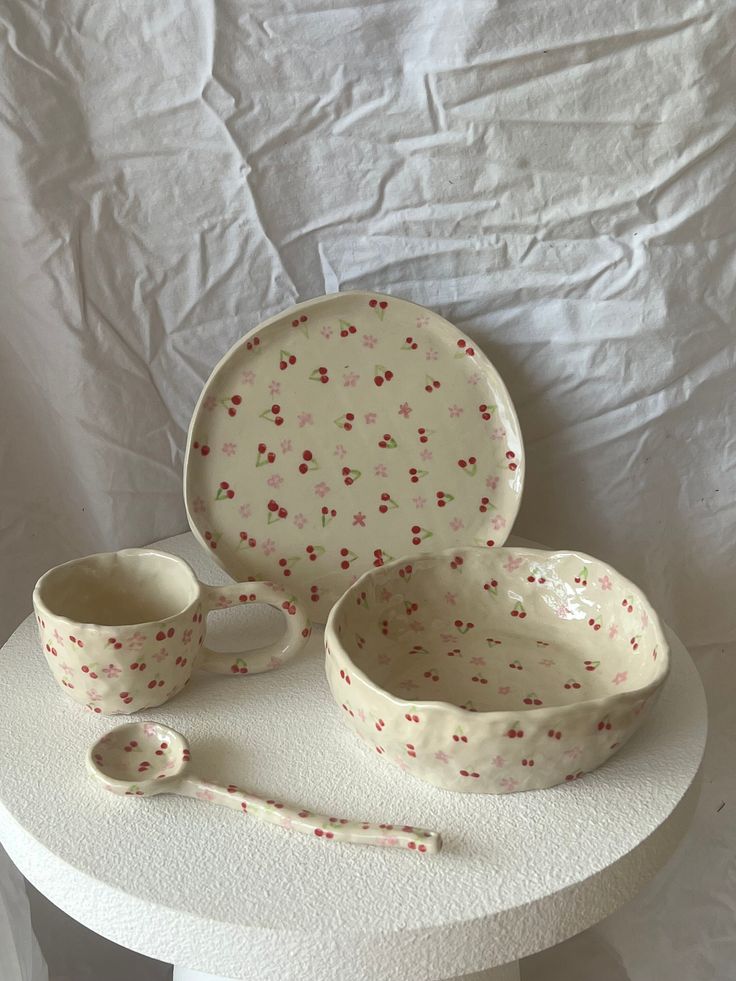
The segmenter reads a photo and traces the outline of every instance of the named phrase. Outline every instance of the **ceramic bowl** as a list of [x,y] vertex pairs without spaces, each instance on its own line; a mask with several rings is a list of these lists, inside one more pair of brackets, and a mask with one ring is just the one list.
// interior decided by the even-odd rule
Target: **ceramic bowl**
[[628,740],[648,714],[668,673],[669,651],[657,615],[640,590],[604,563],[582,554],[507,547],[488,549],[468,547],[399,560],[364,574],[340,599],[331,612],[325,634],[327,679],[345,719],[375,751],[407,772],[449,790],[498,794],[544,788],[575,779],[601,765]]

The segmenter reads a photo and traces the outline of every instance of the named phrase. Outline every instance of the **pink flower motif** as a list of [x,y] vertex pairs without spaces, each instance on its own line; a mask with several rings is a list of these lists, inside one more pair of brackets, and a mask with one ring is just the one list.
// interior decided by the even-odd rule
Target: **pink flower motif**
[[281,441],[280,448],[281,448],[281,452],[285,454],[292,451],[292,442],[289,438]]
[[554,666],[556,662],[554,660],[547,658],[539,660],[539,664],[545,667],[549,667]]
[[473,372],[467,379],[469,385],[474,386],[478,385],[482,379],[481,373],[477,372]]
[[504,564],[504,568],[509,572],[513,572],[517,569],[522,565],[522,559],[510,556]]
[[102,669],[102,673],[108,678],[113,679],[117,677],[122,673],[120,668],[116,664],[110,663],[109,665]]
[[391,656],[383,653],[378,655],[378,663],[385,665],[391,663]]
[[280,382],[273,380],[269,383],[268,389],[271,397],[275,397],[276,395],[280,394],[281,388]]
[[324,498],[330,491],[330,487],[323,481],[315,486],[314,490],[315,494],[321,498]]
[[358,512],[357,514],[353,515],[353,526],[365,527],[365,523],[366,517],[362,512]]
[[73,674],[73,669],[69,665],[64,662],[61,662],[60,666],[65,675],[69,675]]
[[491,524],[496,531],[506,526],[507,523],[505,518],[501,515],[495,515],[491,520]]
[[555,612],[558,617],[565,619],[569,619],[571,615],[570,609],[563,603],[559,603],[555,608]]
[[506,430],[502,427],[495,427],[491,433],[491,440],[500,440],[505,439],[506,435],[507,435]]
[[127,646],[130,650],[137,650],[141,649],[146,639],[145,635],[136,631],[128,641]]
[[53,632],[54,639],[55,639],[57,643],[64,647],[64,640],[62,636],[56,627]]
[[407,402],[403,402],[399,407],[398,414],[405,418],[409,418],[412,411],[412,409]]
[[302,412],[297,415],[297,419],[299,428],[303,428],[308,425],[313,425],[313,417],[311,413],[306,412]]
[[464,527],[464,520],[458,517],[454,517],[450,522],[450,526],[452,530],[456,532]]
[[598,579],[601,590],[612,590],[612,583],[610,579],[607,575],[602,576]]
[[299,513],[294,516],[293,521],[296,527],[301,530],[305,526],[307,522],[306,518],[303,513]]
[[157,733],[155,724],[151,723],[143,723],[143,730],[144,734],[148,737],[155,737]]
[[343,383],[344,387],[355,387],[360,377],[357,373],[353,372],[349,372],[343,375]]
[[398,688],[399,687],[408,691],[416,690],[419,686],[411,679],[407,679],[399,684]]
[[270,538],[268,538],[262,542],[261,546],[263,553],[267,556],[271,555],[275,551],[276,547],[275,542]]
[[430,349],[425,352],[425,357],[427,361],[436,361],[438,358],[438,353],[435,349]]
[[387,603],[391,598],[393,594],[387,587],[383,587],[380,594],[380,598],[382,602]]
[[577,745],[565,751],[564,755],[571,760],[576,760],[582,753],[582,749]]
[[481,656],[475,656],[470,659],[470,663],[474,665],[481,666],[485,666],[486,662],[485,658]]
[[504,788],[511,792],[517,787],[519,782],[515,779],[511,777],[506,777],[501,779],[500,784]]
[[228,457],[232,457],[235,453],[237,448],[237,444],[231,442],[227,442],[222,445],[222,453]]
[[196,797],[201,800],[205,800],[210,801],[214,800],[214,794],[209,790],[204,788],[196,792]]
[[327,340],[331,339],[333,332],[332,328],[328,325],[324,325],[320,331],[321,335]]
[[618,672],[612,679],[613,684],[619,685],[620,684],[627,681],[628,677],[628,673],[625,671],[621,672]]
[[377,342],[377,338],[375,336],[368,334],[364,334],[363,337],[362,342],[365,347],[372,349],[376,346]]
[[425,627],[422,621],[417,620],[413,620],[408,624],[411,630],[416,633],[420,632],[424,632]]
[[243,504],[239,506],[238,510],[239,516],[245,519],[250,517],[252,513],[252,509],[250,504]]
[[640,610],[640,622],[642,628],[646,628],[649,622],[648,613],[644,610]]
[[441,633],[440,638],[443,642],[448,644],[453,643],[456,639],[455,635],[450,633]]
[[272,474],[267,481],[268,486],[274,489],[278,489],[284,482],[282,476],[278,474]]
[[87,689],[87,695],[90,701],[94,702],[99,701],[102,697],[96,690],[95,688]]
[[374,468],[374,474],[376,477],[380,477],[384,478],[388,476],[388,471],[385,465],[381,463],[382,464],[377,464]]
[[356,713],[361,722],[365,723],[366,719],[365,711],[361,708],[359,708]]
[[269,660],[269,665],[271,669],[278,669],[283,662],[280,658],[274,656]]
[[338,444],[335,448],[334,454],[338,459],[342,460],[347,455],[347,451],[343,444]]
[[416,318],[416,328],[421,329],[425,328],[429,323],[429,318],[425,315],[421,315]]
[[499,481],[499,476],[489,476],[486,480],[486,487],[489,489],[494,490],[497,488]]
[[232,601],[228,599],[225,595],[220,595],[217,599],[216,605],[218,609],[224,609],[228,608],[232,605]]
[[445,752],[441,750],[435,753],[435,759],[443,763],[443,764],[447,764],[450,758]]
[[457,418],[461,416],[464,411],[462,407],[457,405],[458,404],[454,404],[448,407],[450,418]]
[[195,514],[199,514],[204,513],[205,509],[205,501],[200,497],[198,496],[194,498],[192,507]]
[[447,591],[444,597],[446,603],[453,606],[456,604],[457,594]]
[[255,381],[256,377],[255,372],[249,369],[242,372],[241,377],[242,382],[248,385],[253,385]]
[[426,504],[426,499],[420,495],[416,497],[412,498],[412,502],[417,509],[422,509]]
[[182,640],[184,645],[188,645],[190,643],[192,635],[192,631],[190,628],[186,628],[183,633]]
[[433,460],[433,455],[432,451],[425,447],[420,453],[421,460],[425,462]]
[[162,646],[159,651],[153,655],[153,659],[160,663],[168,657],[168,651]]
[[375,424],[378,415],[374,412],[369,412],[364,415],[365,424],[370,425]]
[[510,694],[511,690],[512,689],[508,686],[500,686],[497,690],[498,694],[505,695],[506,695]]
[[217,406],[217,401],[212,395],[208,395],[205,399],[203,403],[203,409],[207,411],[211,411]]
[[609,628],[608,633],[609,639],[615,639],[618,635],[619,631],[617,625],[613,624]]
[[505,765],[505,760],[501,755],[497,755],[491,759],[492,765],[497,768],[503,768]]

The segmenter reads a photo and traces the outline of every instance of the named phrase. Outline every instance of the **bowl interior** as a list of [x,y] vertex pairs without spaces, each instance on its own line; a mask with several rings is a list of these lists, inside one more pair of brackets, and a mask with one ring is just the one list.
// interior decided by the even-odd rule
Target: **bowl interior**
[[667,649],[656,614],[638,589],[603,563],[577,554],[513,548],[470,548],[419,557],[378,570],[351,587],[335,610],[331,624],[352,662],[375,686],[408,703],[430,700],[448,702],[472,711],[522,711],[550,705],[567,705],[646,687],[666,672]]

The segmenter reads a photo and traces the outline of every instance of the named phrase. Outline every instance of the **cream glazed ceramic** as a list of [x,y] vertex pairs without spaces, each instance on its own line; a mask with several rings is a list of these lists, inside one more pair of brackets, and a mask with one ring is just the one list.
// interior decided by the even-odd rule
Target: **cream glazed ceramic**
[[[280,585],[267,582],[248,582],[212,587],[200,583],[184,559],[151,549],[131,549],[74,559],[45,573],[35,586],[33,601],[42,646],[53,676],[70,697],[96,713],[127,714],[161,704],[176,695],[189,682],[193,667],[242,676],[276,668],[297,654],[305,645],[312,629],[303,607]],[[287,623],[284,638],[267,648],[236,654],[212,651],[204,646],[208,612],[246,603],[267,603],[281,610]]]
[[191,753],[186,739],[178,732],[155,722],[129,723],[115,728],[95,743],[87,755],[87,770],[112,793],[130,796],[150,796],[162,793],[173,793],[229,807],[260,820],[327,841],[333,840],[357,844],[404,848],[422,854],[437,853],[441,847],[441,835],[406,825],[399,827],[389,824],[379,825],[318,814],[271,799],[261,799],[232,784],[221,786],[210,782],[191,772]]
[[215,368],[200,397],[190,426],[185,463],[184,492],[190,527],[215,560],[234,578],[266,578],[282,583],[307,601],[312,618],[324,623],[333,603],[362,572],[391,560],[392,556],[459,544],[503,544],[518,512],[523,480],[523,451],[518,421],[505,386],[491,363],[470,339],[433,311],[394,297],[350,291],[310,300],[274,317],[246,335]]
[[519,548],[463,548],[403,559],[366,574],[343,595],[330,614],[325,635],[327,679],[345,719],[376,752],[413,774],[446,789],[468,792],[503,793],[544,788],[575,779],[599,766],[624,744],[646,717],[668,673],[669,653],[657,616],[640,590],[605,564],[586,555]]

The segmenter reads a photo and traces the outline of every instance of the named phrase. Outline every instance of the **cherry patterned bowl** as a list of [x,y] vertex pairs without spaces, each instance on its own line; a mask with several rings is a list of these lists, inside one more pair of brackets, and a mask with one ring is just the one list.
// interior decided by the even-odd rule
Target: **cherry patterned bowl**
[[545,788],[575,779],[601,765],[629,739],[650,710],[669,670],[669,651],[658,617],[640,590],[602,562],[583,554],[502,547],[490,549],[467,547],[398,560],[363,575],[332,608],[325,634],[327,679],[347,723],[378,753],[414,775],[449,790],[493,794]]

